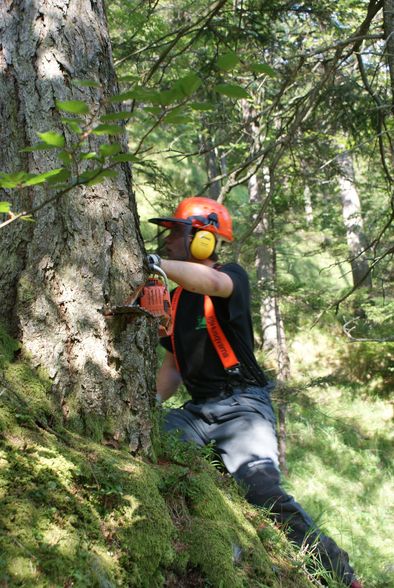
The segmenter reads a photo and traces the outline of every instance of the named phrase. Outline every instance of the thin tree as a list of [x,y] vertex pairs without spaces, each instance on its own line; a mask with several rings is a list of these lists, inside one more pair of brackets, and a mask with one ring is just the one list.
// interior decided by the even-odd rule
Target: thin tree
[[338,178],[341,198],[343,216],[350,259],[353,280],[353,284],[356,288],[361,286],[371,288],[372,284],[371,274],[369,270],[369,264],[365,252],[367,245],[367,241],[364,232],[360,198],[355,183],[355,177],[353,161],[351,155],[345,151],[337,158],[341,173]]

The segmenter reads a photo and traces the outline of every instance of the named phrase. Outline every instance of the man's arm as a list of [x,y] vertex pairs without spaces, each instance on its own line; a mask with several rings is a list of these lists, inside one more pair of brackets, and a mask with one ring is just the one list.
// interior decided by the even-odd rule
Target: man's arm
[[177,369],[174,356],[171,352],[167,351],[157,375],[156,381],[157,393],[161,401],[165,401],[175,393],[182,381],[181,377]]
[[226,298],[230,297],[233,291],[233,282],[230,276],[213,268],[203,264],[190,262],[161,259],[161,266],[168,277],[179,285],[183,287],[188,291],[204,295]]

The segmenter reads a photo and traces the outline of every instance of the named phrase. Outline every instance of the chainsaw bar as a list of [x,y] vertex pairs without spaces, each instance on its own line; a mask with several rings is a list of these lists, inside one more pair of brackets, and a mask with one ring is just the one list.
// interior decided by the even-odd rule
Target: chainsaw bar
[[145,284],[141,285],[132,295],[125,300],[123,304],[112,306],[108,304],[100,311],[105,318],[109,318],[118,316],[131,317],[137,315],[159,319],[159,337],[162,337],[171,335],[173,326],[171,301],[168,282],[166,274],[157,266],[155,265],[150,268],[152,273],[157,274],[162,278],[160,279],[150,277]]
[[117,306],[109,306],[101,310],[102,314],[106,317],[112,317],[120,315],[134,315],[138,314],[150,317],[155,317],[152,313],[136,305],[119,305]]

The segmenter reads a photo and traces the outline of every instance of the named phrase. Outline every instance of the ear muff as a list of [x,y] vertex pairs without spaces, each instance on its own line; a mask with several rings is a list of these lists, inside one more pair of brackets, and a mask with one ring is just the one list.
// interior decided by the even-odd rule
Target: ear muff
[[214,252],[216,244],[216,240],[214,234],[209,231],[202,230],[196,232],[190,245],[190,252],[193,257],[200,260],[208,259],[212,254]]

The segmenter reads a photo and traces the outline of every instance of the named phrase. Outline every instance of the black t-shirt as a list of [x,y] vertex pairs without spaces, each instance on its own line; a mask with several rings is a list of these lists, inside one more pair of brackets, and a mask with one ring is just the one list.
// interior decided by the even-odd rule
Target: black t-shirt
[[[180,296],[176,315],[174,335],[176,354],[183,382],[194,400],[203,400],[216,395],[228,386],[229,378],[213,346],[208,333],[204,313],[204,296],[184,290]],[[250,293],[248,276],[241,266],[235,263],[229,263],[219,267],[218,271],[224,272],[230,276],[234,285],[233,292],[229,298],[211,297],[215,310],[217,318],[236,355],[240,360],[239,345],[241,341],[243,348],[247,348],[249,354],[253,357],[253,331],[250,310]],[[163,337],[160,342],[168,351],[173,352],[171,337]]]

